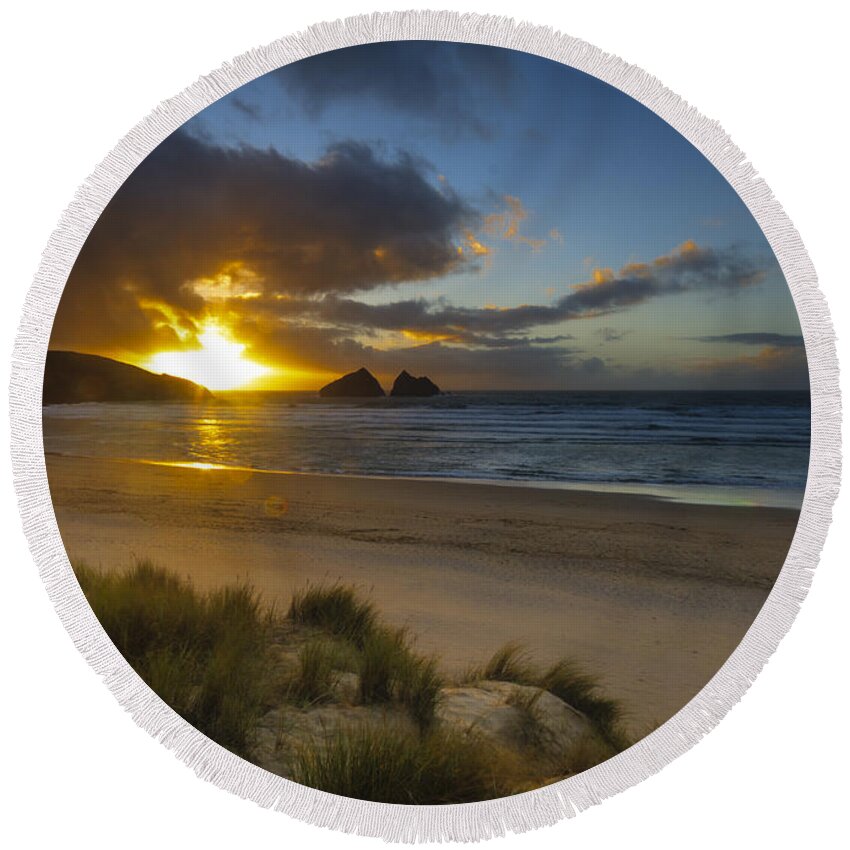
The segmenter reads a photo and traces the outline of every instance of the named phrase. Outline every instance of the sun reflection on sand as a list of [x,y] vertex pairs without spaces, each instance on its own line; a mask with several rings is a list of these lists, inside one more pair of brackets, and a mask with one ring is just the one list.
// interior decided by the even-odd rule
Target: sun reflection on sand
[[205,462],[161,462],[156,465],[161,465],[182,468],[188,468],[202,470],[226,470],[232,468],[225,465]]

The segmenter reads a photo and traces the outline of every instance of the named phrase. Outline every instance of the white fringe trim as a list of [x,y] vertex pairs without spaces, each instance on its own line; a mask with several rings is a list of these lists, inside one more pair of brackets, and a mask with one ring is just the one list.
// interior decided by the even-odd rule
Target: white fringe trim
[[[24,529],[51,600],[76,646],[139,725],[161,741],[201,777],[230,792],[316,825],[397,841],[471,841],[538,828],[571,816],[650,776],[698,742],[743,695],[790,626],[808,590],[828,528],[840,478],[840,393],[832,323],[811,263],[796,230],[762,179],[717,123],[706,118],[642,70],[581,41],[548,29],[499,17],[429,11],[364,15],[319,25],[241,55],[162,104],[123,138],[80,188],[49,241],[27,299],[13,355],[11,401],[13,469]],[[82,245],[112,195],[152,149],[197,112],[238,87],[275,68],[329,50],[375,41],[425,39],[480,43],[526,51],[575,67],[612,85],[646,105],[693,143],[720,171],[746,203],[774,250],[793,295],[802,326],[808,359],[812,398],[811,465],[800,521],[784,567],[766,603],[736,651],[697,696],[664,725],[625,752],[584,773],[542,789],[489,802],[440,806],[406,806],[371,803],[327,794],[275,776],[226,751],[183,720],[143,683],[108,639],[77,584],[59,534],[48,487],[42,439],[41,390],[45,357],[54,315],[68,275]]]

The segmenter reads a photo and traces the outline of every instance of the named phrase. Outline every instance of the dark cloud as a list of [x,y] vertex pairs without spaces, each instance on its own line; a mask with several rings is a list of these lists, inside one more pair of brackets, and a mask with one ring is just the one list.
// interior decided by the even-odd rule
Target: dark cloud
[[597,369],[597,358],[585,358],[581,351],[558,345],[540,345],[535,339],[515,339],[505,347],[500,340],[495,348],[461,346],[440,341],[389,348],[382,348],[353,338],[341,329],[290,322],[259,322],[254,319],[247,319],[234,326],[239,338],[246,342],[251,356],[266,362],[281,362],[292,368],[310,371],[318,369],[331,375],[345,373],[363,365],[388,384],[403,369],[419,374],[428,374],[442,386],[457,389],[484,389],[496,386],[508,389],[539,389],[577,385]]
[[[408,299],[376,305],[335,293],[270,302],[264,299],[245,305],[254,318],[254,335],[244,326],[238,328],[239,339],[252,339],[251,345],[258,358],[284,361],[316,355],[316,361],[345,372],[356,362],[385,375],[397,367],[450,376],[455,387],[518,386],[521,372],[535,385],[590,387],[595,380],[600,387],[659,386],[785,386],[788,381],[800,383],[805,372],[805,357],[781,355],[790,350],[792,338],[777,334],[728,335],[728,341],[746,341],[764,348],[756,357],[728,359],[696,359],[677,371],[656,372],[635,384],[631,370],[609,366],[604,359],[587,356],[580,348],[565,346],[572,334],[531,335],[532,328],[615,313],[654,299],[686,293],[733,293],[761,282],[767,271],[735,248],[715,251],[690,242],[648,263],[631,263],[616,272],[598,268],[589,282],[579,284],[552,305],[474,308],[453,305],[446,299]],[[629,332],[606,326],[594,332],[606,341],[620,339]],[[414,344],[399,347],[397,336],[389,347],[380,335],[401,334]],[[379,339],[374,348],[362,340]]]
[[[178,132],[157,148],[121,187],[91,232],[71,273],[55,330],[60,339],[90,325],[102,344],[119,322],[122,336],[131,348],[142,334],[174,336],[173,326],[198,315],[205,301],[199,292],[208,293],[219,283],[226,290],[237,277],[242,290],[252,284],[267,297],[352,292],[389,284],[434,278],[469,264],[454,241],[478,221],[478,215],[449,189],[429,183],[421,163],[403,153],[391,161],[378,158],[368,146],[352,143],[336,144],[315,164],[288,158],[271,149],[221,149]],[[167,341],[157,337],[150,346],[164,347]],[[98,315],[86,315],[96,303]]]
[[366,328],[397,331],[412,330],[448,338],[462,338],[463,334],[498,337],[519,333],[538,326],[606,315],[661,297],[691,292],[721,292],[732,293],[760,282],[767,272],[754,261],[734,248],[723,250],[702,248],[689,241],[667,255],[662,256],[649,263],[631,263],[616,273],[606,269],[597,269],[591,281],[574,286],[570,292],[550,305],[524,305],[508,308],[470,308],[453,306],[445,300],[414,299],[375,305],[332,294],[323,298],[286,305],[286,309],[295,310],[315,320],[352,328]]
[[684,339],[706,343],[726,343],[746,345],[769,346],[781,348],[799,348],[804,346],[803,336],[797,335],[789,335],[774,333],[736,333],[731,334],[695,337],[688,337]]
[[286,66],[273,74],[291,95],[299,100],[307,113],[316,119],[331,103],[359,96],[374,98],[392,109],[439,124],[443,136],[468,135],[487,142],[497,134],[499,127],[488,118],[495,101],[504,106],[516,95],[519,82],[511,51],[479,45],[426,41],[397,41],[371,44],[328,52]]
[[802,348],[766,346],[753,355],[729,358],[690,358],[670,368],[632,368],[590,355],[580,348],[563,345],[560,337],[522,337],[479,339],[472,346],[465,340],[443,340],[386,348],[354,338],[343,328],[268,319],[259,322],[252,318],[234,326],[239,338],[247,342],[251,356],[266,362],[282,362],[296,369],[327,371],[328,378],[365,365],[387,385],[402,369],[431,376],[439,385],[453,390],[498,388],[511,389],[773,389],[804,389],[809,385],[805,353]]
[[[431,280],[474,266],[488,250],[474,234],[537,245],[520,231],[528,216],[519,198],[504,196],[498,212],[483,216],[431,175],[430,166],[402,152],[388,160],[368,146],[349,142],[334,145],[314,164],[286,157],[272,149],[224,149],[178,131],[151,154],[120,189],[94,227],[72,271],[55,322],[51,346],[139,358],[149,352],[199,346],[197,335],[207,318],[220,319],[253,359],[315,373],[340,373],[362,364],[384,377],[405,369],[456,387],[580,387],[630,385],[619,368],[570,344],[574,337],[557,328],[547,335],[541,327],[617,313],[655,299],[685,293],[733,293],[762,281],[767,269],[737,248],[709,249],[690,242],[648,263],[631,263],[616,272],[602,268],[553,303],[500,307],[458,307],[448,299],[407,298],[387,303],[369,303],[355,293],[408,282]],[[736,342],[764,347],[757,357],[695,362],[687,379],[741,381],[741,375],[800,374],[799,338],[776,334],[734,334],[699,338],[704,342]],[[596,332],[608,342],[624,333],[608,326]]]
[[256,121],[260,120],[262,115],[262,111],[258,105],[249,103],[238,97],[235,96],[230,100],[233,107],[247,117]]

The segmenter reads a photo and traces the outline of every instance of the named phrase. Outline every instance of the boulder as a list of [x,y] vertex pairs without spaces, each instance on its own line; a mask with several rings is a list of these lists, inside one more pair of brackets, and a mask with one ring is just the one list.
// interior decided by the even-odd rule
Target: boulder
[[418,734],[415,725],[405,712],[394,706],[364,705],[353,705],[334,703],[302,709],[285,704],[273,709],[260,718],[254,729],[250,760],[262,768],[283,777],[291,777],[293,768],[293,761],[300,748],[307,747],[316,750],[324,749],[342,734],[352,734],[358,729],[370,727],[376,730],[384,730],[392,726],[413,734]]
[[320,397],[327,398],[383,397],[385,394],[376,378],[366,368],[361,368],[355,372],[349,373],[323,387],[319,392]]
[[551,693],[532,687],[505,682],[484,680],[458,687],[443,688],[436,714],[441,723],[478,734],[495,744],[521,750],[533,742],[542,754],[555,757],[582,741],[596,736],[594,730],[587,717]]
[[416,377],[412,376],[404,369],[395,380],[390,396],[430,397],[441,393],[439,387],[426,376]]

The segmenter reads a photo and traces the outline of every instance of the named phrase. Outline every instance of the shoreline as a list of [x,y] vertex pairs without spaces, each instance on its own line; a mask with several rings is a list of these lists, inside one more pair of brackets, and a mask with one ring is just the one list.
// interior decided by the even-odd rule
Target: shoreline
[[804,491],[787,488],[762,488],[725,485],[695,484],[661,484],[626,482],[558,481],[520,479],[492,479],[456,476],[384,475],[373,473],[347,473],[273,469],[204,462],[158,460],[138,458],[89,456],[45,452],[46,457],[72,458],[89,461],[105,461],[161,467],[267,475],[298,476],[375,481],[401,481],[482,486],[539,490],[549,490],[590,494],[602,494],[650,499],[665,502],[694,505],[790,510],[799,512],[804,496]]
[[251,471],[197,469],[47,455],[46,464],[57,521],[69,558],[97,569],[125,569],[142,559],[189,577],[198,588],[211,589],[241,578],[251,582],[269,605],[286,610],[293,592],[310,583],[341,582],[359,587],[385,614],[388,622],[419,636],[418,649],[438,654],[446,671],[460,671],[484,661],[508,641],[520,641],[544,665],[570,654],[602,678],[607,692],[627,704],[633,729],[639,731],[674,714],[706,684],[738,644],[768,596],[796,528],[797,512],[773,508],[691,505],[641,497],[557,490],[332,476],[259,474]]

